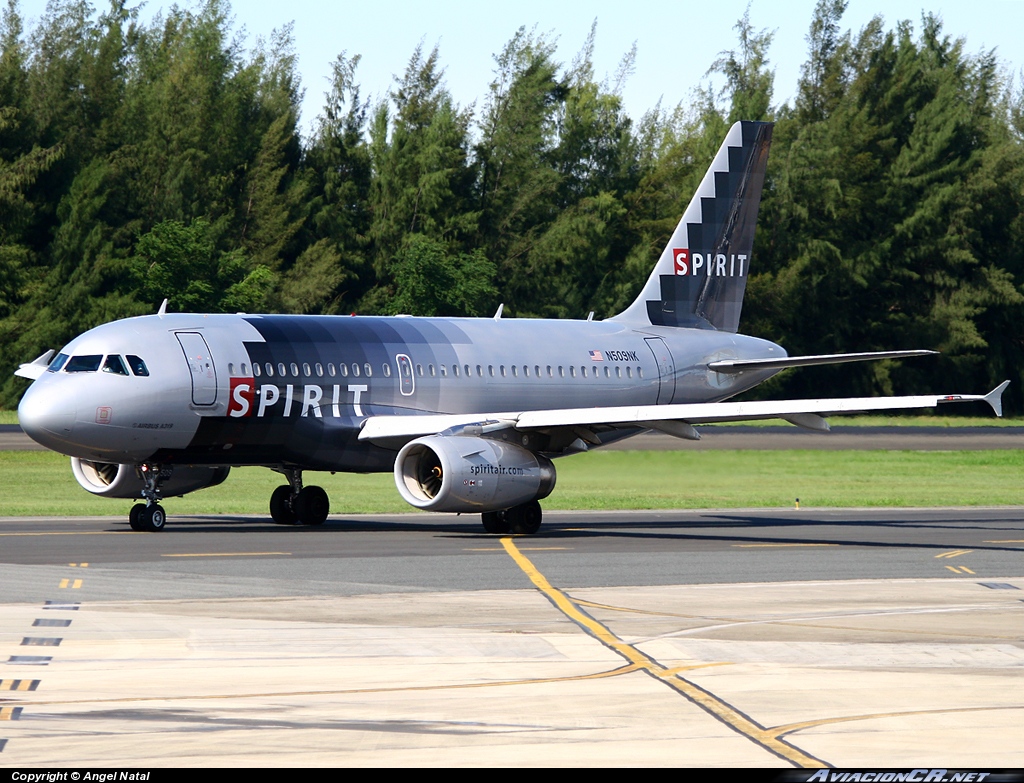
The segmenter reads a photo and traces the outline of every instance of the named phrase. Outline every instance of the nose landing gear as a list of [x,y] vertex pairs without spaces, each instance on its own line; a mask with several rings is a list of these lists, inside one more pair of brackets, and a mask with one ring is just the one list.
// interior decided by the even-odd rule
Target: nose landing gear
[[129,523],[132,529],[136,531],[158,532],[163,530],[166,524],[166,514],[161,505],[155,503],[151,505],[133,505],[129,515]]
[[145,505],[132,505],[129,516],[129,523],[131,528],[136,531],[157,532],[162,531],[166,524],[166,512],[159,503],[160,497],[160,485],[162,481],[170,476],[169,470],[165,471],[160,466],[145,463],[138,466],[138,472],[144,480],[145,484],[142,494],[146,501]]
[[284,525],[292,525],[296,524],[314,526],[323,524],[327,518],[330,508],[329,496],[320,486],[302,487],[301,470],[291,469],[280,470],[288,479],[291,484],[278,486],[272,494],[270,501],[270,512],[274,523]]

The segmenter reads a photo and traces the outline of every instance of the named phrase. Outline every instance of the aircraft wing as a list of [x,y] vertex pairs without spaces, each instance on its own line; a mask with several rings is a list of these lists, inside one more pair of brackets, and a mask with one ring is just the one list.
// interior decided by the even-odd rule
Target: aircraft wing
[[1005,381],[986,395],[966,395],[956,394],[770,401],[731,402],[580,408],[477,414],[437,414],[417,416],[387,416],[371,417],[364,422],[359,438],[363,440],[395,442],[443,432],[449,429],[470,425],[483,425],[485,430],[512,427],[518,430],[533,430],[604,425],[614,428],[638,428],[657,429],[685,438],[696,439],[700,436],[688,425],[779,418],[811,429],[828,430],[827,424],[821,416],[899,409],[929,408],[949,403],[982,401],[990,405],[997,416],[1002,416],[1001,396],[1010,381]]

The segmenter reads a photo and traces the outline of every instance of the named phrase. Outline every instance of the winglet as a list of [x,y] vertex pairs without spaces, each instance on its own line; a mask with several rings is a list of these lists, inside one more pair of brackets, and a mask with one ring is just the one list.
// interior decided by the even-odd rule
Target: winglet
[[158,310],[157,315],[160,317],[166,316],[168,301],[166,297],[162,302]]
[[1003,417],[1001,396],[1010,383],[1010,381],[1006,380],[986,395],[982,399],[991,406],[997,417]]

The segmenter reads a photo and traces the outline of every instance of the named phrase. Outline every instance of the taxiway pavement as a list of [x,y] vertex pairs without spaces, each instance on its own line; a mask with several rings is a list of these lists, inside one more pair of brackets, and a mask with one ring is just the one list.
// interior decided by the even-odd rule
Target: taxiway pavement
[[482,535],[476,517],[410,515],[332,518],[321,528],[278,528],[261,518],[173,518],[163,534],[132,533],[116,519],[0,519],[0,689],[0,762],[6,766],[569,765],[881,766],[1022,767],[1024,647],[1024,507],[982,509],[758,510],[548,513],[539,536],[501,538]]

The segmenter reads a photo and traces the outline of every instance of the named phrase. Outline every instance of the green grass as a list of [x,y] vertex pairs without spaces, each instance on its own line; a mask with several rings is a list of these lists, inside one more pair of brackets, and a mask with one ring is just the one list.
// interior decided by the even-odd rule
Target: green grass
[[[797,497],[802,507],[992,505],[1024,505],[1024,451],[920,452],[875,451],[837,452],[805,451],[773,451],[639,452],[596,452],[558,460],[558,487],[544,503],[545,509],[631,509],[792,506]],[[0,452],[0,515],[126,515],[132,501],[98,498],[87,493],[74,482],[67,458],[48,452]],[[281,483],[281,477],[264,468],[235,469],[223,485],[164,502],[169,514],[266,514],[270,492]],[[307,473],[307,482],[321,484],[330,495],[333,513],[379,513],[412,511],[398,496],[391,474],[360,475]]]

